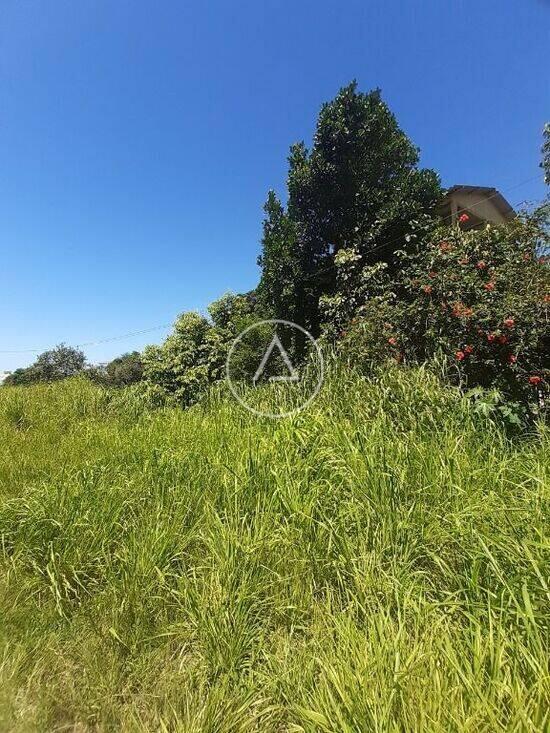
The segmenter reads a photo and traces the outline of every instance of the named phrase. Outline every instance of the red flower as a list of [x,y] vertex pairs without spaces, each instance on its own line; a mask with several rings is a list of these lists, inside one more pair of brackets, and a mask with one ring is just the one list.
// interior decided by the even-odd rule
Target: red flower
[[441,242],[440,241],[439,248],[442,253],[448,252],[452,249],[452,245],[449,243],[445,241]]
[[498,339],[499,343],[503,345],[507,343],[508,341],[508,340],[507,336],[504,335],[500,335]]
[[462,350],[458,350],[455,354],[457,360],[460,361],[464,360],[465,358],[465,354]]
[[534,386],[538,386],[541,383],[542,379],[540,376],[536,375],[531,375],[528,380],[530,385]]
[[470,217],[465,213],[464,213],[460,215],[459,220],[460,223],[464,223],[468,221],[469,221]]
[[428,285],[424,285],[422,289],[426,294],[431,294],[432,292],[432,286]]
[[467,318],[473,316],[473,309],[467,306],[459,300],[458,302],[454,303],[452,312],[453,316]]
[[513,364],[517,362],[517,356],[513,354],[509,354],[507,358],[508,363]]
[[487,337],[488,342],[492,343],[497,339],[497,335],[493,333],[489,333],[488,332]]
[[484,285],[485,290],[489,291],[493,291],[495,288],[495,284],[492,280]]
[[474,315],[474,310],[467,305],[464,305],[464,303],[458,302],[455,306],[453,310],[453,315],[458,316],[461,318],[469,318]]
[[481,270],[486,268],[487,266],[485,262],[486,261],[481,260],[476,264],[476,268]]
[[515,324],[515,322],[513,318],[507,318],[503,321],[503,325],[507,328],[513,328]]
[[545,294],[543,298],[543,302],[546,303],[550,303],[550,294]]
[[464,349],[465,354],[472,354],[474,350],[472,345],[466,345]]
[[394,346],[397,344],[397,340],[395,337],[391,337],[388,339],[388,343],[393,346]]

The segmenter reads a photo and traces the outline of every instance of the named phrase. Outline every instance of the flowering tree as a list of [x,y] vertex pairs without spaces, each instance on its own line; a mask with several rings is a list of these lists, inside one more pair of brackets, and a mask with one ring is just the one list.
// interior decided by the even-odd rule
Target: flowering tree
[[[548,211],[543,209],[530,216],[519,216],[503,226],[487,225],[484,229],[464,231],[467,215],[462,216],[458,226],[437,228],[426,234],[411,252],[401,254],[402,269],[395,280],[377,284],[378,291],[366,296],[344,334],[344,341],[358,343],[357,335],[365,334],[364,347],[366,352],[378,352],[382,349],[398,360],[423,361],[437,354],[446,355],[455,365],[461,384],[469,386],[496,387],[510,398],[522,403],[539,404],[548,388],[550,341],[548,327],[550,296],[550,271],[544,257],[539,255],[548,245],[547,221]],[[373,318],[378,327],[373,329]]]

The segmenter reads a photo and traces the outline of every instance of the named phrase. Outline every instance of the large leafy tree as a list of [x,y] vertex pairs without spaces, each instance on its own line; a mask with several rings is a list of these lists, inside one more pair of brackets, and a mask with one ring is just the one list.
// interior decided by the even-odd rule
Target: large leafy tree
[[19,369],[5,381],[5,385],[30,384],[37,382],[51,382],[74,376],[82,372],[86,365],[86,356],[80,349],[62,343],[57,346],[40,354],[32,365],[24,369]]
[[40,381],[53,381],[70,377],[82,372],[86,363],[86,358],[84,353],[80,349],[72,347],[62,343],[53,349],[46,351],[39,356],[32,368]]
[[289,155],[288,202],[286,211],[272,192],[268,197],[261,258],[262,276],[259,291],[277,316],[298,322],[316,334],[319,330],[319,300],[322,295],[333,294],[336,288],[334,257],[343,249],[354,250],[363,268],[381,260],[392,264],[395,251],[403,246],[412,221],[431,210],[441,193],[438,176],[432,171],[418,168],[419,151],[399,127],[394,116],[381,98],[379,90],[361,94],[355,82],[340,90],[336,97],[321,108],[311,151],[302,142],[293,146]]

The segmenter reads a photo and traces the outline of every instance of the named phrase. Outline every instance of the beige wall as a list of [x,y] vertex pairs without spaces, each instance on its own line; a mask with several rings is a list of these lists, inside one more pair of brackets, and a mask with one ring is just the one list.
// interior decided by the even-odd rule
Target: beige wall
[[457,211],[463,209],[467,209],[478,218],[491,223],[502,223],[507,220],[495,205],[491,199],[479,192],[454,192],[448,196],[451,205],[452,221],[455,224]]

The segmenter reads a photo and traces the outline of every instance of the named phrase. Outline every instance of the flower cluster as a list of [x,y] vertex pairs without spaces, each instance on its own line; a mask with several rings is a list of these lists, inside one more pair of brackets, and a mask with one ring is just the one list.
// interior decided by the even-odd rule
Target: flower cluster
[[514,402],[535,410],[539,404],[549,404],[546,395],[550,385],[550,372],[547,361],[548,343],[547,328],[550,300],[550,268],[535,255],[546,235],[534,219],[518,217],[505,225],[471,229],[459,225],[429,230],[406,251],[400,254],[392,277],[386,272],[358,307],[362,324],[351,325],[346,334],[347,348],[357,355],[362,354],[371,362],[376,358],[392,358],[399,362],[422,362],[442,353],[455,366],[449,373],[455,378],[459,373],[461,385],[495,388]]
[[[402,318],[392,318],[393,332],[386,337],[389,346],[395,349],[398,343],[400,352],[423,359],[442,350],[458,365],[468,383],[488,386],[497,385],[510,392],[547,388],[549,375],[544,366],[544,311],[548,306],[548,270],[533,254],[538,242],[534,233],[518,221],[500,229],[496,227],[466,231],[459,227],[449,227],[439,232],[428,246],[422,243],[414,254],[405,256],[407,269],[403,299],[396,307]],[[459,217],[459,223],[464,224],[468,218]],[[395,325],[400,319],[400,329]]]

